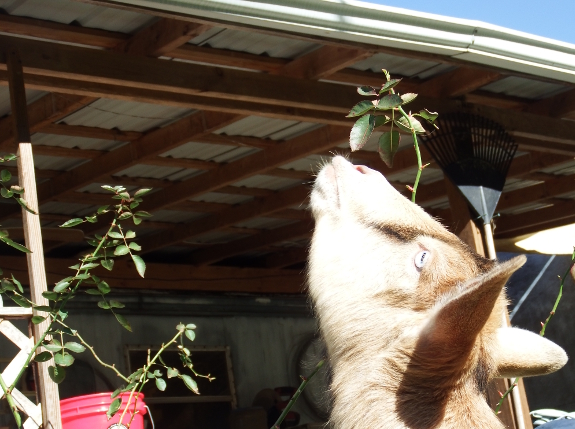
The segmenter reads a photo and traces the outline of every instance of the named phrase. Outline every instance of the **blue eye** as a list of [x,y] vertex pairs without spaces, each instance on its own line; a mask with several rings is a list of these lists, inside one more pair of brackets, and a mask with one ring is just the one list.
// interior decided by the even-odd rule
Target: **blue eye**
[[415,265],[417,268],[421,268],[426,264],[430,257],[430,252],[426,251],[420,251],[415,257],[414,261]]

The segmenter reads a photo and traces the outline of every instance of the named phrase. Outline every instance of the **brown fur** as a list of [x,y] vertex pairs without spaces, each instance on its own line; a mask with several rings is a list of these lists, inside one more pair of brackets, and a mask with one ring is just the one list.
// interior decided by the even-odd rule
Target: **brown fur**
[[[567,361],[564,352],[554,344],[524,331],[513,350],[500,345],[502,316],[507,304],[502,288],[510,275],[525,262],[524,256],[499,264],[479,256],[416,205],[408,201],[390,186],[382,175],[365,167],[356,167],[337,156],[318,175],[311,199],[316,224],[309,261],[309,290],[327,348],[333,372],[331,390],[333,401],[331,424],[338,429],[378,428],[445,429],[475,428],[498,429],[503,427],[485,401],[484,391],[488,381],[499,374],[533,375],[550,372],[561,367]],[[430,252],[426,263],[421,269],[415,266],[414,257],[423,250]],[[507,334],[516,330],[505,327]]]

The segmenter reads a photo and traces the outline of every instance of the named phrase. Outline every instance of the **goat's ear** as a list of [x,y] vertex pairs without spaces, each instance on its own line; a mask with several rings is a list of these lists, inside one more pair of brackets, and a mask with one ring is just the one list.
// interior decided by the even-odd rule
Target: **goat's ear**
[[497,370],[497,376],[509,378],[542,375],[547,374],[558,370],[566,364],[568,358],[564,350],[554,343],[534,333],[516,328],[500,328],[497,333],[495,346],[493,353]]
[[477,336],[489,318],[505,284],[511,275],[526,262],[525,256],[518,256],[508,261],[494,266],[490,271],[468,281],[461,286],[458,293],[438,308],[422,332],[422,340],[434,349],[447,347],[461,351],[470,350]]

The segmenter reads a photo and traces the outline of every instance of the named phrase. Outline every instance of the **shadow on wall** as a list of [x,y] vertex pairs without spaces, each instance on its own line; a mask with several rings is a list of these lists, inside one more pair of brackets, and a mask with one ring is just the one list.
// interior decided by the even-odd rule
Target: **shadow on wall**
[[[560,278],[570,265],[571,257],[562,255],[555,256],[535,254],[528,254],[525,266],[513,275],[507,285],[507,290],[510,301],[509,310],[511,314],[516,305],[521,302],[520,306],[512,317],[512,325],[534,332],[540,332],[541,324],[547,317],[553,306],[559,290]],[[575,327],[575,285],[570,275],[564,284],[563,296],[556,313],[546,329],[545,337],[563,347],[570,358],[569,362],[561,370],[549,375],[524,379],[530,409],[552,408],[569,411],[575,410],[575,338],[573,334]],[[498,259],[506,260],[516,255],[509,253],[498,253]]]

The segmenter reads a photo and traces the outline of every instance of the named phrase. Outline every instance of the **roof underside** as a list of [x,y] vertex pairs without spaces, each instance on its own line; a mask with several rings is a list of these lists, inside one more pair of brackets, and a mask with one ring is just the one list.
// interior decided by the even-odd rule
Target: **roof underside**
[[[236,286],[244,291],[298,292],[313,224],[306,205],[309,185],[322,160],[334,153],[348,154],[354,161],[382,171],[395,187],[405,193],[417,170],[415,156],[407,143],[399,150],[394,169],[388,169],[377,155],[377,132],[362,150],[349,155],[346,138],[352,123],[343,116],[359,98],[353,86],[382,84],[384,67],[395,77],[403,77],[399,91],[419,93],[418,105],[441,112],[465,110],[485,115],[500,122],[520,145],[498,208],[496,238],[516,237],[575,221],[575,193],[572,185],[575,172],[575,92],[570,82],[458,60],[447,56],[292,33],[190,17],[186,20],[105,6],[103,1],[79,2],[68,0],[0,0],[0,46],[15,46],[22,58],[39,194],[42,227],[54,228],[68,218],[87,216],[110,200],[101,184],[124,185],[129,191],[144,187],[154,187],[151,221],[135,227],[147,260],[161,269],[197,268],[228,279],[233,269],[257,268],[258,286]],[[423,173],[417,202],[450,226],[453,220],[441,169],[433,162]],[[0,130],[0,152],[13,152],[11,106],[4,60],[0,65]],[[52,234],[44,244],[49,261],[74,258],[89,248],[82,241]],[[2,199],[0,213],[3,227],[18,228],[21,224],[19,208]],[[106,225],[85,224],[82,228],[86,236],[102,232]],[[277,286],[273,279],[288,272],[294,284]],[[179,289],[213,289],[187,281]],[[126,157],[124,165],[105,161],[111,157]],[[47,59],[39,61],[33,52],[44,52]],[[174,289],[172,282],[151,287]],[[80,63],[98,58],[91,68]],[[320,95],[310,101],[306,90]],[[114,67],[131,72],[114,73]],[[67,55],[78,62],[61,60]],[[15,174],[15,162],[7,164]]]

